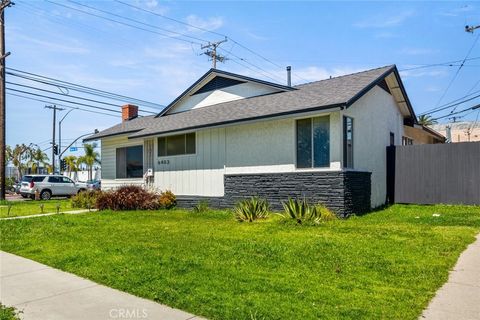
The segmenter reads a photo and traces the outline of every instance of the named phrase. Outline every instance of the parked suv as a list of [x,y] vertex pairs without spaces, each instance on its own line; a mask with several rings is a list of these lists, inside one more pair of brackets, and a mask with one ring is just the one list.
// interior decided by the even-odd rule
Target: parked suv
[[33,199],[35,198],[35,192],[38,190],[41,200],[49,200],[53,196],[70,196],[75,195],[87,189],[76,184],[70,179],[61,175],[27,175],[22,178],[20,190],[21,196],[25,198],[29,197]]

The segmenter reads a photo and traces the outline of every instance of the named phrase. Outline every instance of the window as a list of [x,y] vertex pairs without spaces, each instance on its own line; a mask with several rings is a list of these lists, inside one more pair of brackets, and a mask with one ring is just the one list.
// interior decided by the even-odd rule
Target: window
[[48,178],[48,182],[51,183],[62,183],[63,181],[64,180],[60,177],[54,176],[52,176]]
[[119,148],[116,149],[116,178],[139,178],[143,177],[143,145],[129,147]]
[[319,117],[297,120],[296,125],[297,144],[296,149],[297,167],[300,168],[325,167],[329,167],[330,163],[329,144],[329,116],[325,116],[323,117]]
[[413,145],[413,139],[412,139],[408,137],[403,136],[402,139],[402,145]]
[[196,154],[196,148],[195,133],[189,133],[187,134],[175,135],[171,136],[163,137],[158,138],[158,156],[170,156],[192,154]]
[[353,118],[348,117],[344,116],[343,121],[343,146],[344,151],[343,158],[343,166],[346,168],[353,168]]

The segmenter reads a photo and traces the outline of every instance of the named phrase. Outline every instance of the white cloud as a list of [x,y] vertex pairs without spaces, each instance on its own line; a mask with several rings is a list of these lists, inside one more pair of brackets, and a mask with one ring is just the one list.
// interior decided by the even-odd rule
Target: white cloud
[[19,33],[13,36],[12,39],[17,40],[21,40],[22,45],[27,43],[42,47],[45,50],[56,52],[66,53],[73,54],[86,54],[90,52],[90,51],[87,47],[82,45],[79,41],[73,40],[62,40],[61,43],[48,40],[44,40],[37,38],[30,37]]
[[403,24],[410,17],[414,16],[415,12],[410,10],[409,11],[405,11],[394,14],[385,14],[372,16],[365,19],[357,22],[353,24],[354,27],[363,28],[385,28],[398,26]]
[[401,77],[405,79],[408,78],[429,77],[443,77],[449,74],[444,70],[429,70],[419,69],[417,70],[412,70],[400,71],[400,73]]
[[[212,31],[218,29],[224,25],[224,21],[223,18],[219,17],[213,17],[206,19],[200,17],[192,14],[186,17],[186,22],[191,25],[204,29]],[[198,32],[200,30],[199,29],[192,27],[188,27],[188,31],[192,32],[194,31]]]

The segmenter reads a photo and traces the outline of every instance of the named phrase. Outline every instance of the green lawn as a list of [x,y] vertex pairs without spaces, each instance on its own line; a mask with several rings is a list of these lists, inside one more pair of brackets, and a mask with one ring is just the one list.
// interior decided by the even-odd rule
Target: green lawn
[[0,221],[1,250],[18,254],[79,275],[121,290],[213,319],[417,319],[436,291],[448,279],[448,270],[453,267],[459,255],[480,231],[480,208],[455,206],[396,206],[360,217],[331,222],[318,226],[299,226],[283,223],[275,216],[266,221],[251,223],[239,223],[227,212],[217,211],[201,214],[181,210],[148,212],[100,212],[81,215],[64,215],[30,219]]
[[[30,200],[22,201],[0,201],[0,218],[29,215],[40,214],[42,213],[41,205],[45,206],[43,207],[43,213],[47,213],[56,212],[56,208],[59,203],[60,207],[60,212],[71,210],[75,210],[77,209],[72,209],[70,199],[61,199],[57,200],[53,199],[54,200],[42,201],[34,201]],[[10,213],[9,214],[8,207],[10,203],[11,205]]]

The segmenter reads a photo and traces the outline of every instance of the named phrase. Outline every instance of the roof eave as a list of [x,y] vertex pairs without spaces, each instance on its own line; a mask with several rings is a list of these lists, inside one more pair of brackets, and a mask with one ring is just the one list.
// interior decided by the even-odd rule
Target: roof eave
[[263,120],[271,118],[275,118],[289,115],[306,113],[314,111],[328,110],[329,109],[338,108],[342,109],[346,107],[346,103],[337,103],[334,104],[303,109],[298,110],[266,115],[254,117],[239,119],[241,120],[233,120],[216,122],[202,125],[187,127],[164,131],[158,131],[141,135],[129,136],[128,139],[132,139],[141,138],[163,134],[175,133],[176,132],[194,130],[220,126],[224,125],[239,124],[246,122],[258,120]]

